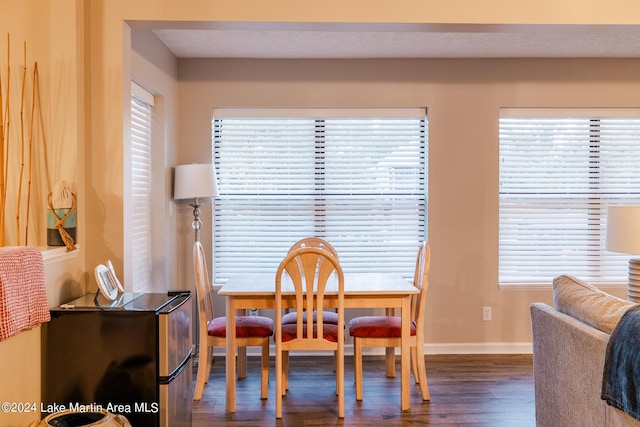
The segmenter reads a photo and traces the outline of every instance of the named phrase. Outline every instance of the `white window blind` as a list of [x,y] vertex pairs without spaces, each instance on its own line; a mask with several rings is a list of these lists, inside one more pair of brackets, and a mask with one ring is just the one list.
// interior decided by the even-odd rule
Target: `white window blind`
[[132,257],[129,261],[132,267],[132,286],[134,291],[148,291],[150,287],[151,253],[151,137],[153,96],[136,84],[132,82],[131,107],[131,189],[131,216],[129,220],[131,224]]
[[526,116],[506,113],[500,120],[499,263],[499,279],[501,284],[550,284],[554,277],[567,273],[592,282],[609,283],[626,283],[628,255],[616,254],[605,250],[607,206],[619,204],[640,204],[640,118],[619,113],[613,115],[600,113],[583,115],[574,111],[572,114],[555,117],[546,114]]
[[214,112],[213,127],[213,155],[219,179],[220,196],[215,200],[214,219],[214,272],[216,281],[224,281],[230,274],[249,271],[274,272],[293,242],[303,237],[316,236],[325,238],[337,248],[344,271],[396,272],[411,277],[413,273],[418,246],[426,237],[427,183],[427,123],[424,110],[412,115],[378,112],[378,118],[370,111],[363,117],[351,112],[340,112],[344,117],[300,117],[311,112],[299,110],[284,117],[231,117],[227,111]]

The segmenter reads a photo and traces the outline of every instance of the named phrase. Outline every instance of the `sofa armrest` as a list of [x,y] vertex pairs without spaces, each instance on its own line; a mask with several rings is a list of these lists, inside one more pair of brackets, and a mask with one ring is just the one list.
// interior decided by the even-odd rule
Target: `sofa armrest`
[[535,389],[536,427],[579,426],[606,426],[607,405],[600,397],[605,351],[609,335],[555,309],[543,303],[535,303],[530,306],[532,323],[534,383]]

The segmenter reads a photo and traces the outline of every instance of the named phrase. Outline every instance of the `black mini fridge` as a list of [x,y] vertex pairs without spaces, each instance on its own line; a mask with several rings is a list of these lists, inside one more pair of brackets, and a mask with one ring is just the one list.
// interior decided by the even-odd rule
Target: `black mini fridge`
[[89,411],[99,409],[124,415],[134,427],[191,427],[192,387],[192,370],[191,295],[187,293],[146,293],[140,294],[124,293],[115,301],[107,300],[99,294],[87,295],[51,310],[51,320],[43,330],[43,417],[51,413],[67,410]]

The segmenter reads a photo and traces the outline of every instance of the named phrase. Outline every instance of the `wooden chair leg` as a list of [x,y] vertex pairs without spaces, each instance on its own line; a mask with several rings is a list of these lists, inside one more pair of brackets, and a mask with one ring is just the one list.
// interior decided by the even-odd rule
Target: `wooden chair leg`
[[262,372],[261,381],[261,399],[268,399],[268,392],[269,370],[269,342],[268,338],[265,338],[262,345],[261,368],[261,374]]
[[276,418],[281,420],[282,416],[282,400],[284,392],[283,382],[284,378],[283,371],[283,364],[284,354],[280,350],[280,346],[276,345],[276,384]]
[[282,363],[283,365],[282,372],[283,384],[282,395],[285,395],[288,390],[288,379],[289,367],[288,369],[289,361],[289,353],[290,352],[287,351],[283,352],[283,359]]
[[361,401],[363,398],[363,377],[362,350],[362,346],[358,338],[354,338],[354,370],[356,386],[356,400]]
[[417,364],[419,379],[419,383],[423,400],[428,402],[430,399],[430,395],[428,387],[426,372],[425,360],[424,351],[421,345],[417,347],[420,347],[416,349]]
[[387,347],[386,350],[386,376],[390,378],[394,378],[395,376],[395,348],[393,347]]
[[208,380],[210,377],[211,372],[213,363],[213,350],[214,348],[209,346],[207,351],[206,368],[205,383],[208,383]]
[[247,351],[246,347],[237,347],[237,378],[240,379],[246,378],[247,372],[247,358],[246,351]]
[[[395,347],[388,347],[385,349],[386,359],[386,376],[390,378],[395,378]],[[395,309],[391,308],[386,308],[386,316],[393,316],[395,313]]]
[[344,350],[336,352],[338,353],[337,360],[336,381],[338,393],[338,418],[344,418],[345,413],[344,390]]
[[210,374],[212,362],[213,347],[211,347],[206,344],[199,347],[198,358],[198,368],[196,378],[196,385],[194,393],[193,400],[199,401],[201,398],[203,392],[204,386],[208,381]]
[[419,370],[419,362],[417,354],[417,348],[415,347],[411,347],[411,365],[414,378],[415,382],[418,384],[420,383]]

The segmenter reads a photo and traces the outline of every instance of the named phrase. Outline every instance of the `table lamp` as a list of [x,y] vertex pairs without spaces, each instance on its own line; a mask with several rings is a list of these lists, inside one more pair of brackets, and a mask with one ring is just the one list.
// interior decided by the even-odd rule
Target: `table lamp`
[[[609,206],[607,215],[606,249],[610,251],[615,252],[636,255],[640,254],[640,206]],[[628,299],[635,302],[640,302],[640,259],[631,258],[629,261],[628,292]]]
[[194,221],[193,219],[192,226],[195,231],[195,242],[199,241],[200,230],[202,223],[200,219],[200,206],[199,199],[213,197],[219,195],[217,183],[215,168],[213,164],[189,164],[176,166],[175,170],[174,187],[174,200],[191,199],[195,201],[189,205],[193,207]]

